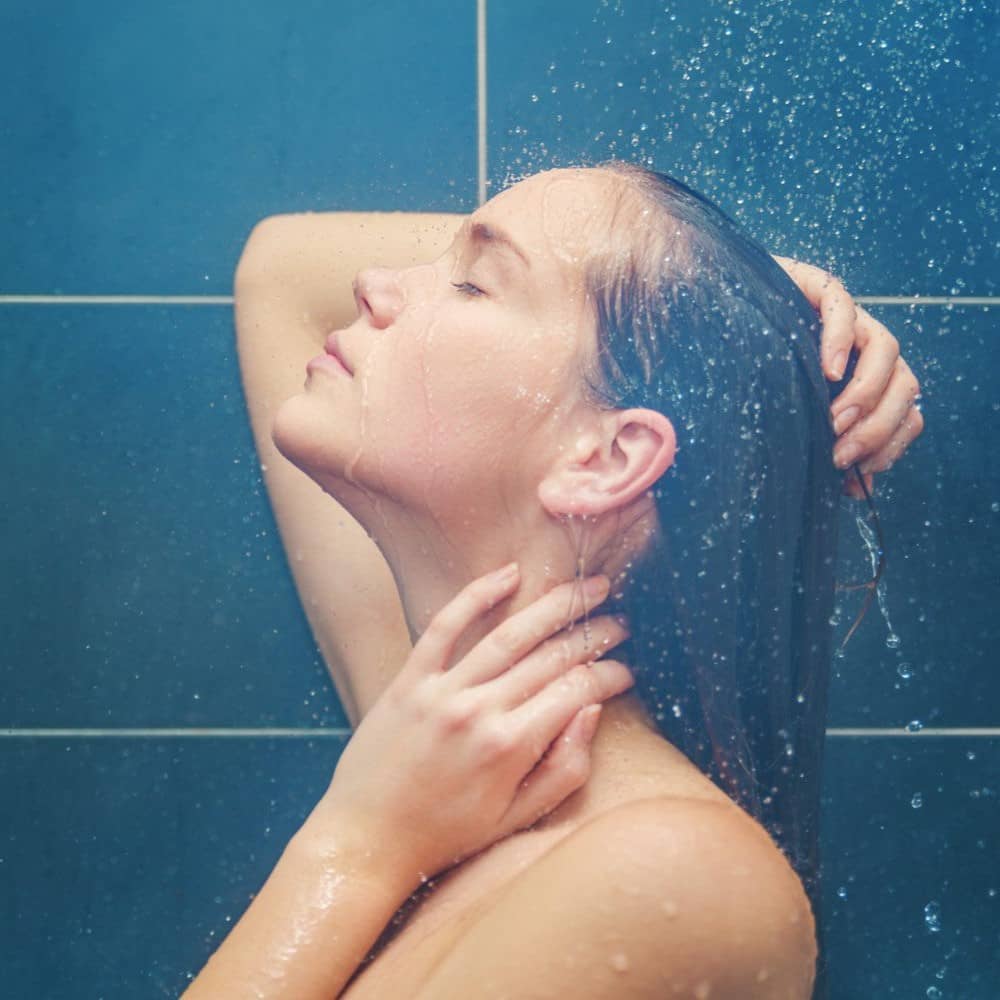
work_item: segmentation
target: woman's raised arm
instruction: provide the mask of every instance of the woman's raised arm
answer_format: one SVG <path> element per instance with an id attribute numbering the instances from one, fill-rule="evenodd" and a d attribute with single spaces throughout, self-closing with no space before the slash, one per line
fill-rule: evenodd
<path id="1" fill-rule="evenodd" d="M 306 361 L 321 353 L 328 332 L 350 324 L 357 315 L 352 290 L 353 275 L 366 266 L 406 267 L 433 260 L 448 247 L 465 216 L 444 214 L 386 213 L 302 213 L 267 217 L 254 228 L 238 264 L 234 284 L 237 345 L 244 391 L 265 482 L 300 599 L 352 725 L 358 725 L 357 699 L 365 693 L 346 690 L 347 670 L 380 692 L 412 649 L 395 584 L 381 553 L 355 519 L 319 486 L 277 452 L 270 435 L 274 412 L 285 400 L 303 389 Z"/>

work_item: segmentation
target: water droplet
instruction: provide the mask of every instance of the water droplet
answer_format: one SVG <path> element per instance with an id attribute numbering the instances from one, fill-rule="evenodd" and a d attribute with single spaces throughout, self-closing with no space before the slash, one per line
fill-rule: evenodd
<path id="1" fill-rule="evenodd" d="M 627 955 L 621 952 L 618 952 L 611 957 L 611 965 L 616 971 L 623 972 L 628 971 L 629 967 L 629 961 Z"/>
<path id="2" fill-rule="evenodd" d="M 678 906 L 673 900 L 664 900 L 661 905 L 664 914 L 669 918 L 673 918 L 677 916 L 678 912 Z"/>
<path id="3" fill-rule="evenodd" d="M 921 792 L 917 792 L 912 796 L 911 801 L 911 807 L 914 809 L 918 809 L 922 807 L 923 803 L 922 794 Z"/>
<path id="4" fill-rule="evenodd" d="M 890 633 L 886 638 L 885 643 L 888 648 L 894 649 L 899 647 L 901 643 L 900 637 L 894 633 Z"/>
<path id="5" fill-rule="evenodd" d="M 926 996 L 932 1000 L 940 1000 L 944 994 L 936 987 L 932 985 L 926 990 Z"/>
<path id="6" fill-rule="evenodd" d="M 913 720 L 904 727 L 907 732 L 918 732 L 924 728 L 923 723 L 918 720 Z"/>
<path id="7" fill-rule="evenodd" d="M 941 909 L 940 904 L 936 901 L 930 901 L 924 908 L 924 915 L 925 923 L 929 932 L 934 933 L 939 932 L 941 928 L 940 923 Z"/>
<path id="8" fill-rule="evenodd" d="M 898 665 L 897 672 L 902 679 L 907 680 L 912 677 L 912 670 L 911 665 L 907 662 L 903 662 Z"/>
<path id="9" fill-rule="evenodd" d="M 837 896 L 842 899 L 846 899 L 848 894 L 846 886 L 840 886 L 836 891 Z"/>

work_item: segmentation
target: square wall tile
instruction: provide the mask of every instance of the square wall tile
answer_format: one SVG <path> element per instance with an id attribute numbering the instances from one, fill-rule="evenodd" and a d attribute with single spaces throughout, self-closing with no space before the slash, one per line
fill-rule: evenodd
<path id="1" fill-rule="evenodd" d="M 5 641 L 0 658 L 0 719 L 10 727 L 305 726 L 348 724 L 298 601 L 263 485 L 239 380 L 231 307 L 7 307 L 0 310 L 0 385 L 8 418 L 0 426 L 0 449 L 8 480 L 0 508 L 6 571 L 0 575 L 0 605 Z"/>
<path id="2" fill-rule="evenodd" d="M 875 739 L 847 738 L 828 740 L 822 836 L 824 879 L 824 915 L 830 971 L 830 1000 L 857 1000 L 879 997 L 991 1000 L 1000 981 L 1000 880 L 996 859 L 1000 853 L 1000 814 L 997 777 L 1000 772 L 1000 740 L 917 736 Z"/>
<path id="3" fill-rule="evenodd" d="M 833 268 L 859 294 L 997 295 L 997 227 L 1000 203 L 996 169 L 990 154 L 1000 139 L 997 109 L 996 11 L 989 3 L 904 0 L 890 5 L 848 0 L 836 4 L 759 2 L 599 2 L 513 0 L 489 6 L 490 171 L 494 190 L 517 176 L 547 167 L 615 158 L 640 162 L 673 176 L 714 200 L 771 250 Z"/>
<path id="4" fill-rule="evenodd" d="M 306 1 L 287 7 L 260 1 L 236 5 L 181 0 L 171 4 L 93 3 L 13 0 L 0 8 L 0 172 L 6 181 L 0 203 L 0 226 L 8 236 L 0 255 L 0 292 L 23 294 L 228 294 L 238 252 L 255 221 L 278 212 L 344 209 L 406 209 L 462 211 L 474 207 L 476 190 L 475 5 L 432 0 L 416 6 L 396 0 L 368 6 Z"/>

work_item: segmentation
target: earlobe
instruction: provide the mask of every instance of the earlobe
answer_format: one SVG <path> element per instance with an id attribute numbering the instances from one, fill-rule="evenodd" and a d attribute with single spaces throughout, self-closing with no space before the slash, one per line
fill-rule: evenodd
<path id="1" fill-rule="evenodd" d="M 672 423 L 661 413 L 645 408 L 610 413 L 601 431 L 579 439 L 572 457 L 562 462 L 539 484 L 538 495 L 543 506 L 550 514 L 599 514 L 625 506 L 652 486 L 673 463 L 676 452 L 676 436 Z"/>

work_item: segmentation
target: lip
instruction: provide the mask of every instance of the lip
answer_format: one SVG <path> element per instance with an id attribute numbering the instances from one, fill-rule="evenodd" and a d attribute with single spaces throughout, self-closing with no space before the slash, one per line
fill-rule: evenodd
<path id="1" fill-rule="evenodd" d="M 338 342 L 338 335 L 335 331 L 327 337 L 325 342 L 324 349 L 326 353 L 336 359 L 348 374 L 353 376 L 353 371 L 344 358 L 341 352 Z"/>
<path id="2" fill-rule="evenodd" d="M 350 377 L 350 374 L 344 365 L 335 355 L 324 353 L 313 358 L 307 363 L 306 368 L 307 372 L 311 373 L 318 370 L 330 372 L 337 377 Z"/>

